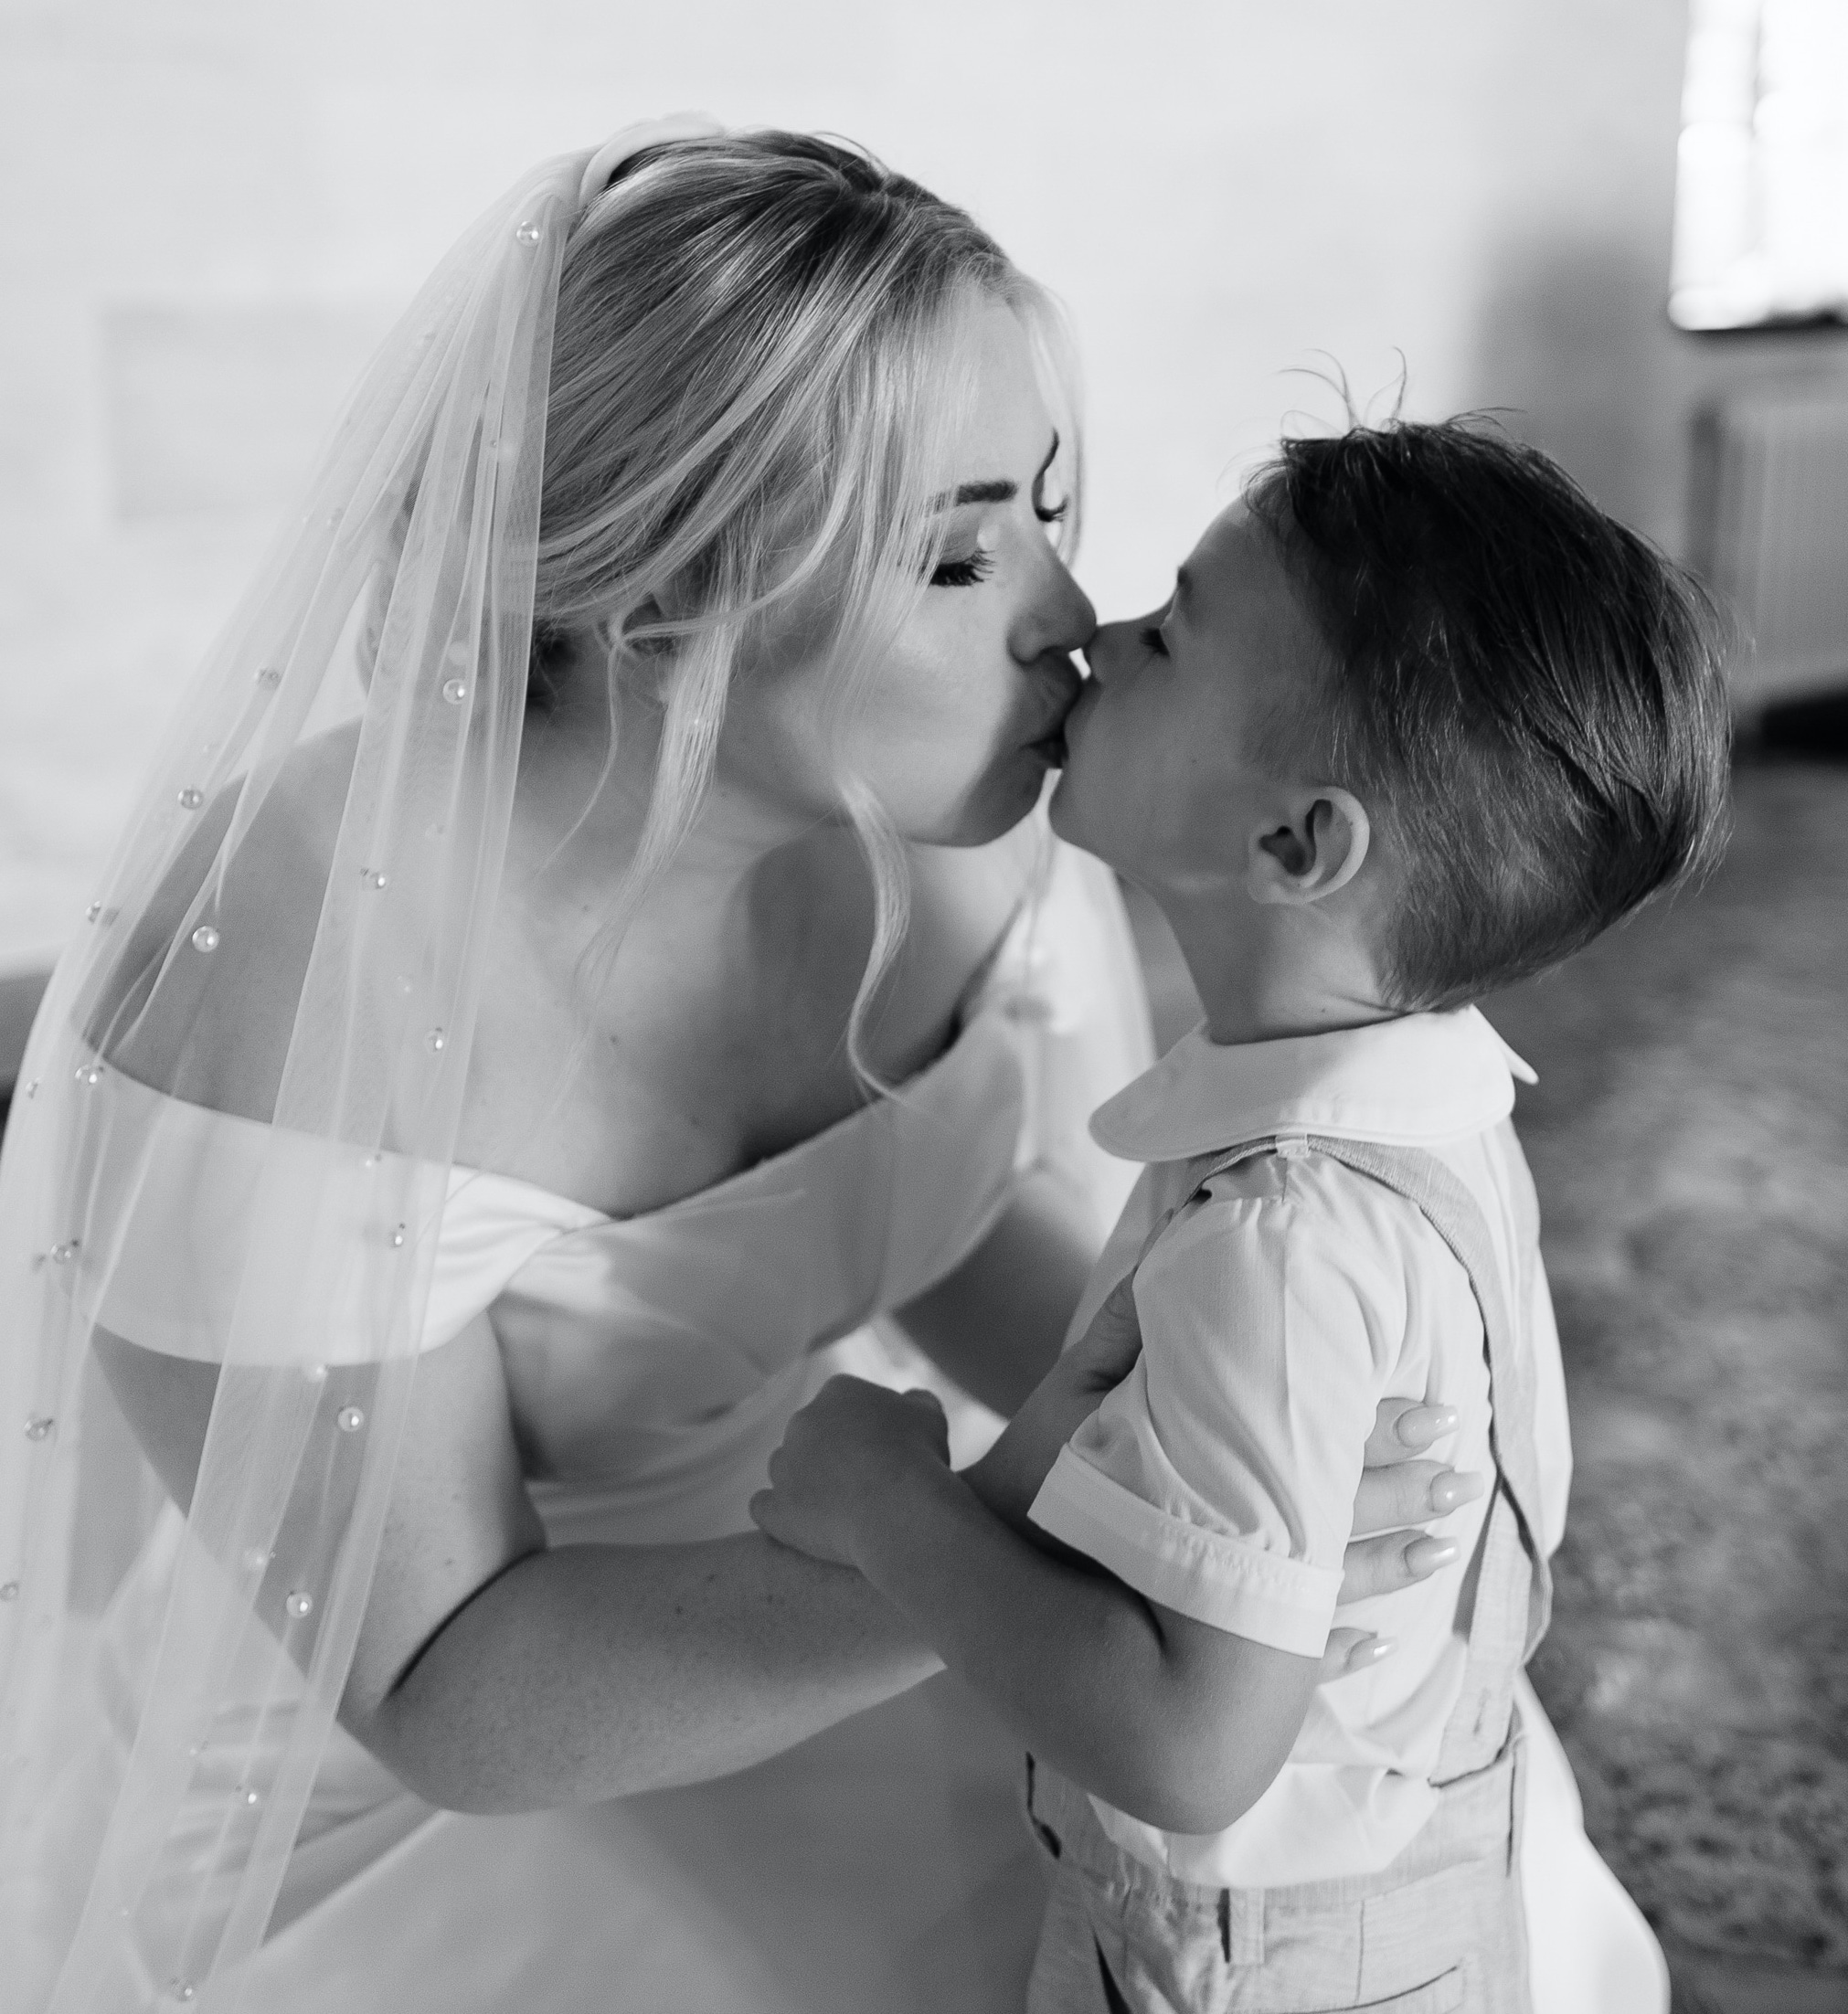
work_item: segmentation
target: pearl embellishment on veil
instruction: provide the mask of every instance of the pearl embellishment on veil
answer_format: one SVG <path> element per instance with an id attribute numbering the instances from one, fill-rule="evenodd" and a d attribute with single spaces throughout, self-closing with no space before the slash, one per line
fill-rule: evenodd
<path id="1" fill-rule="evenodd" d="M 525 620 L 531 584 L 518 570 L 539 518 L 536 471 L 560 257 L 585 157 L 546 164 L 470 230 L 347 400 L 343 430 L 329 447 L 148 779 L 130 826 L 129 865 L 80 902 L 63 987 L 80 1012 L 47 1017 L 40 1074 L 17 1087 L 8 1187 L 27 1172 L 7 1284 L 33 1334 L 16 1337 L 13 1299 L 4 1345 L 22 1358 L 12 1397 L 0 1410 L 0 1615 L 25 1690 L 7 1693 L 0 1804 L 49 1818 L 67 1763 L 111 1736 L 90 1668 L 116 1674 L 138 1706 L 138 1730 L 121 1768 L 59 1821 L 56 1869 L 36 1869 L 59 1909 L 92 1892 L 96 1904 L 41 1924 L 32 1895 L 31 1970 L 45 1934 L 70 1977 L 129 1983 L 138 2010 L 211 2007 L 244 1968 L 238 1931 L 266 1910 L 266 1885 L 292 1848 L 342 1691 L 352 1631 L 322 1628 L 348 1615 L 378 1546 L 319 1498 L 314 1470 L 333 1454 L 347 1482 L 394 1453 L 398 1413 L 344 1359 L 344 1290 L 239 1311 L 226 1340 L 237 1434 L 201 1458 L 198 1504 L 223 1506 L 210 1594 L 228 1627 L 168 1631 L 165 1616 L 196 1619 L 190 1569 L 146 1544 L 171 1521 L 165 1493 L 148 1487 L 153 1471 L 132 1444 L 77 1464 L 95 1404 L 89 1375 L 92 1301 L 144 1239 L 151 1274 L 216 1280 L 241 1234 L 227 1213 L 248 1211 L 251 1253 L 278 1256 L 275 1302 L 293 1285 L 296 1246 L 329 1247 L 360 1274 L 382 1335 L 401 1335 L 425 1285 L 394 1205 L 422 1210 L 429 1170 L 448 1166 L 456 1120 L 449 1100 L 419 1099 L 452 1074 L 436 1010 L 467 1032 L 482 980 L 481 935 L 492 890 L 478 875 L 457 900 L 422 902 L 455 859 L 498 861 L 516 763 L 513 735 L 480 740 L 517 690 L 525 660 L 483 646 L 484 629 Z M 212 890 L 243 886 L 281 787 L 323 726 L 320 694 L 367 739 L 366 767 L 340 798 L 333 887 L 313 896 L 338 919 L 317 937 L 312 971 L 291 976 L 297 1002 L 312 1002 L 270 1119 L 277 1180 L 215 1182 L 217 1214 L 197 1255 L 165 1250 L 172 1175 L 156 1182 L 140 1129 L 119 1115 L 88 1002 L 107 999 L 124 931 L 177 962 L 185 988 L 269 957 L 279 919 L 260 904 L 231 946 Z M 275 1549 L 272 1506 L 245 1498 L 245 1468 L 260 1465 L 264 1484 L 292 1502 L 297 1482 L 338 1552 L 312 1574 Z M 359 641 L 383 577 L 424 643 L 403 683 L 385 673 L 366 684 Z M 245 1625 L 281 1618 L 303 1711 L 278 1714 L 268 1703 L 268 1639 L 260 1660 L 244 1649 Z M 133 1616 L 103 1642 L 81 1593 L 103 1574 L 134 1593 Z M 260 1758 L 242 1760 L 242 1738 L 204 1739 L 265 1701 Z M 185 1019 L 177 1029 L 176 1082 L 215 1031 Z M 439 797 L 426 769 L 467 755 L 465 770 Z M 203 1288 L 175 1322 L 218 1319 Z M 434 539 L 409 538 L 409 516 L 455 529 Z M 0 1931 L 0 1982 L 14 1977 L 13 1937 Z M 14 1799 L 16 1755 L 38 1756 Z"/>

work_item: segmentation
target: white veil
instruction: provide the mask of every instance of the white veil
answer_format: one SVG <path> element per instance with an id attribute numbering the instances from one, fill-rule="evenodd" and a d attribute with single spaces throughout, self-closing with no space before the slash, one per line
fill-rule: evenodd
<path id="1" fill-rule="evenodd" d="M 528 659 L 554 302 L 588 157 L 578 154 L 533 171 L 458 242 L 383 348 L 351 399 L 306 497 L 181 710 L 76 942 L 58 965 L 25 1059 L 0 1182 L 0 1942 L 9 2007 L 70 2014 L 216 2002 L 207 1983 L 262 1938 L 350 1666 L 379 1542 L 471 1046 L 485 931 L 497 895 L 519 750 Z M 259 1177 L 237 1198 L 190 1192 L 171 1126 L 136 1120 L 135 1044 L 157 1021 L 169 1118 L 216 1081 L 210 977 L 266 913 L 250 863 L 282 815 L 292 763 L 352 758 L 312 943 L 297 980 L 274 1104 L 243 1115 L 265 1127 Z M 111 1305 L 129 1227 L 151 1215 L 175 1237 L 235 1241 L 218 1275 L 233 1284 L 211 1311 L 220 1372 L 184 1535 L 175 1537 L 165 1608 L 139 1671 L 110 1672 L 96 1655 L 105 1615 L 162 1533 L 166 1491 L 130 1432 L 91 1349 L 92 1324 Z M 284 1516 L 312 1521 L 325 1544 L 308 1563 L 277 1556 Z M 90 1734 L 127 1695 L 139 1711 L 113 1750 Z"/>

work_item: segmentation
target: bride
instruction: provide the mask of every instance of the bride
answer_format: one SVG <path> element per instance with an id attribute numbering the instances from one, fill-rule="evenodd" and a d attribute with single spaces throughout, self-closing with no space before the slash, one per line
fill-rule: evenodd
<path id="1" fill-rule="evenodd" d="M 186 705 L 34 1031 L 0 1179 L 5 1415 L 20 1426 L 0 1473 L 0 1923 L 20 2009 L 673 2009 L 817 2013 L 1017 2006 L 1040 1903 L 1004 1741 L 859 1579 L 763 1542 L 744 1511 L 789 1415 L 836 1368 L 944 1390 L 965 1456 L 1056 1359 L 1094 1249 L 1128 1182 L 1085 1137 L 1086 1113 L 1146 1060 L 1146 1016 L 1113 887 L 1035 819 L 1094 616 L 1060 556 L 1076 528 L 1078 435 L 1051 306 L 965 216 L 838 143 L 674 121 L 536 170 L 456 247 L 360 384 L 308 496 Z M 1583 1837 L 1564 1759 L 1529 1697 L 1536 2002 L 1550 2014 L 1661 2002 L 1654 1946 Z M 1410 1529 L 1450 1501 L 1427 1408 L 1385 1406 L 1349 1554 L 1350 1595 L 1401 1585 L 1447 1563 Z M 1384 1648 L 1337 1631 L 1329 1678 Z M 1099 1392 L 1127 1368 L 1082 1338 Z"/>

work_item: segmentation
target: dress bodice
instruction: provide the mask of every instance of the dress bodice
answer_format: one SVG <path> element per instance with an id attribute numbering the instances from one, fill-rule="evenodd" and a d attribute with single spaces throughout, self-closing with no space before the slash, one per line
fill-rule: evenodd
<path id="1" fill-rule="evenodd" d="M 462 1171 L 451 1193 L 432 1292 L 431 1335 L 480 1298 L 490 1253 L 514 1264 L 491 1298 L 516 1426 L 543 1510 L 581 1485 L 620 1475 L 630 1490 L 647 1478 L 724 1459 L 770 1415 L 785 1413 L 790 1384 L 815 1352 L 925 1290 L 974 1248 L 1007 1203 L 1019 1158 L 1024 1078 L 1016 1025 L 1003 1005 L 976 1012 L 943 1055 L 903 1087 L 784 1152 L 679 1202 L 639 1216 L 613 1219 L 503 1179 Z M 558 1226 L 528 1252 L 537 1221 Z"/>
<path id="2" fill-rule="evenodd" d="M 1085 1114 L 1145 1053 L 1146 1033 L 1132 990 L 1099 981 L 1131 957 L 1107 875 L 1058 848 L 1038 904 L 1023 912 L 967 1001 L 947 1051 L 905 1085 L 780 1154 L 664 1208 L 620 1219 L 533 1184 L 465 1166 L 448 1171 L 227 1114 L 163 1094 L 94 1058 L 90 1232 L 69 1278 L 90 1320 L 144 1348 L 204 1361 L 302 1366 L 443 1346 L 487 1310 L 501 1345 L 513 1424 L 535 1500 L 554 1536 L 654 1539 L 737 1529 L 789 1413 L 835 1367 L 911 1382 L 920 1368 L 881 1318 L 947 1275 L 983 1238 L 1029 1164 L 1049 1168 L 1110 1221 L 1128 1181 L 1085 1135 Z M 382 1324 L 379 1309 L 409 1308 L 397 1285 L 413 1256 L 430 1281 L 416 1339 Z"/>
<path id="3" fill-rule="evenodd" d="M 540 1510 L 552 1525 L 595 1501 L 607 1536 L 618 1497 L 679 1531 L 733 1527 L 789 1413 L 827 1372 L 818 1353 L 938 1281 L 973 1248 L 1005 1207 L 1018 1169 L 1033 1153 L 1025 1128 L 1037 1007 L 1026 959 L 1004 956 L 970 1002 L 949 1049 L 908 1083 L 788 1150 L 660 1210 L 620 1219 L 526 1182 L 464 1166 L 451 1170 L 442 1195 L 420 1347 L 441 1347 L 486 1309 L 501 1343 L 514 1428 Z M 166 1353 L 222 1362 L 233 1327 L 262 1288 L 257 1199 L 293 1182 L 328 1250 L 358 1252 L 388 1236 L 421 1178 L 414 1166 L 303 1139 L 170 1097 L 111 1069 L 96 1088 L 109 1108 L 102 1187 L 119 1192 L 106 1252 L 96 1255 L 90 1313 L 105 1329 Z M 349 1318 L 319 1322 L 327 1361 L 365 1355 L 364 1267 L 325 1288 Z M 291 1309 L 278 1306 L 271 1324 L 276 1361 L 301 1360 L 289 1339 Z"/>

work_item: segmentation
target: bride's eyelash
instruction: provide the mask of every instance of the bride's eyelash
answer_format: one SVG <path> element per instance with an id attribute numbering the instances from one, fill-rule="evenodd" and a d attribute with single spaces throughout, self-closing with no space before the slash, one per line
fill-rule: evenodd
<path id="1" fill-rule="evenodd" d="M 1051 507 L 1039 503 L 1035 505 L 1035 514 L 1042 524 L 1054 524 L 1062 522 L 1068 516 L 1070 506 L 1069 498 Z"/>
<path id="2" fill-rule="evenodd" d="M 979 550 L 966 557 L 940 562 L 931 575 L 929 584 L 933 587 L 960 588 L 972 587 L 986 579 L 993 571 L 994 561 L 991 554 Z"/>

